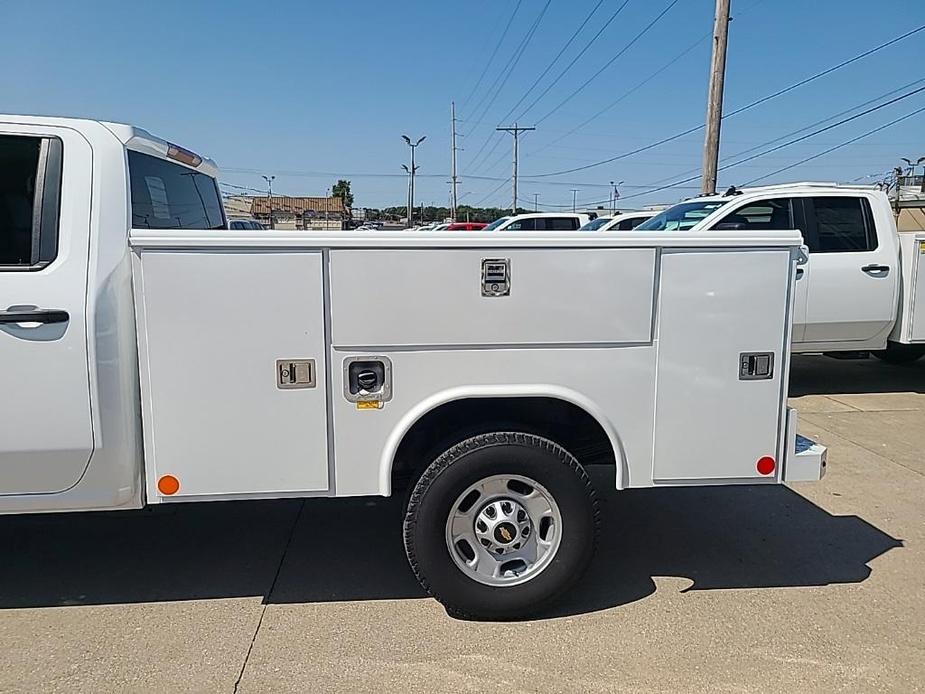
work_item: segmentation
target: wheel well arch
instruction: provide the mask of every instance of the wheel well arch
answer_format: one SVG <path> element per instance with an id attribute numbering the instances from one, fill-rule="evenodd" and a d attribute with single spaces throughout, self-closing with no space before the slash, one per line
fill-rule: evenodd
<path id="1" fill-rule="evenodd" d="M 622 442 L 615 429 L 589 399 L 568 389 L 533 389 L 511 392 L 488 388 L 437 394 L 406 414 L 396 427 L 384 448 L 380 462 L 380 485 L 384 494 L 390 494 L 392 489 L 413 482 L 437 455 L 465 438 L 490 431 L 523 431 L 551 439 L 573 454 L 582 465 L 601 464 L 615 467 L 616 489 L 625 489 L 627 474 Z"/>

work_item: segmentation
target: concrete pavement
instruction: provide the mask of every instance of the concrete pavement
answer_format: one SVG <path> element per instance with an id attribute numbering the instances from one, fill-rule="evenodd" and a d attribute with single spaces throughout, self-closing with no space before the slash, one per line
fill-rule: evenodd
<path id="1" fill-rule="evenodd" d="M 422 594 L 405 563 L 400 540 L 399 505 L 393 500 L 327 500 L 190 505 L 135 513 L 1 518 L 0 526 L 0 691 L 182 691 L 517 692 L 914 691 L 925 687 L 925 463 L 919 453 L 925 446 L 925 364 L 904 368 L 799 356 L 793 365 L 792 390 L 804 433 L 830 446 L 828 474 L 822 483 L 766 488 L 609 491 L 606 478 L 599 478 L 605 512 L 602 547 L 588 575 L 550 615 L 529 622 L 494 624 L 456 621 Z"/>

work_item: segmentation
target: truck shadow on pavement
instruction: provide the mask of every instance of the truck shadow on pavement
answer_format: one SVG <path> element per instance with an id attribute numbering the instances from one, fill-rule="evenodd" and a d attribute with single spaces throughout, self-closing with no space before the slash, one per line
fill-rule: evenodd
<path id="1" fill-rule="evenodd" d="M 246 597 L 260 597 L 271 604 L 416 598 L 425 597 L 406 563 L 400 535 L 400 499 L 320 499 L 175 505 L 144 511 L 0 518 L 0 608 L 91 605 Z M 820 586 L 864 581 L 870 574 L 869 561 L 903 544 L 857 516 L 834 516 L 784 486 L 613 491 L 609 474 L 599 481 L 603 521 L 600 549 L 588 573 L 545 617 L 591 613 L 639 600 L 655 592 L 654 576 L 678 576 L 694 582 L 684 590 Z"/>
<path id="2" fill-rule="evenodd" d="M 925 358 L 907 365 L 898 366 L 885 363 L 873 357 L 857 360 L 836 359 L 824 356 L 796 355 L 791 359 L 789 396 L 888 393 L 908 392 L 925 393 Z"/>

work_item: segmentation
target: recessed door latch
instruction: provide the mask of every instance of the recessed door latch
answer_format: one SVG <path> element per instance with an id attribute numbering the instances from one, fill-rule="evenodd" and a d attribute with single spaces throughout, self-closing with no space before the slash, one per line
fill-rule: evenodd
<path id="1" fill-rule="evenodd" d="M 280 359 L 276 361 L 277 379 L 277 387 L 281 389 L 293 389 L 314 388 L 316 384 L 315 359 Z"/>
<path id="2" fill-rule="evenodd" d="M 739 380 L 765 380 L 773 378 L 774 352 L 746 352 L 739 355 Z"/>
<path id="3" fill-rule="evenodd" d="M 510 273 L 510 258 L 486 258 L 481 260 L 481 296 L 486 297 L 494 297 L 509 296 L 511 284 Z"/>

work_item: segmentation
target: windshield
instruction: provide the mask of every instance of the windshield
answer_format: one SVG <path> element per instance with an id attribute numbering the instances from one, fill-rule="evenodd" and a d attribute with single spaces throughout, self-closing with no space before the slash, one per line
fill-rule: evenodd
<path id="1" fill-rule="evenodd" d="M 485 227 L 484 230 L 493 230 L 500 226 L 505 222 L 511 218 L 506 216 L 507 217 L 502 217 L 496 220 Z"/>
<path id="2" fill-rule="evenodd" d="M 703 200 L 680 203 L 662 212 L 635 228 L 641 230 L 689 230 L 717 209 L 729 202 L 729 200 Z"/>
<path id="3" fill-rule="evenodd" d="M 599 230 L 605 225 L 613 219 L 609 217 L 599 217 L 595 219 L 590 221 L 584 225 L 579 228 L 579 230 L 586 231 L 592 231 Z"/>

